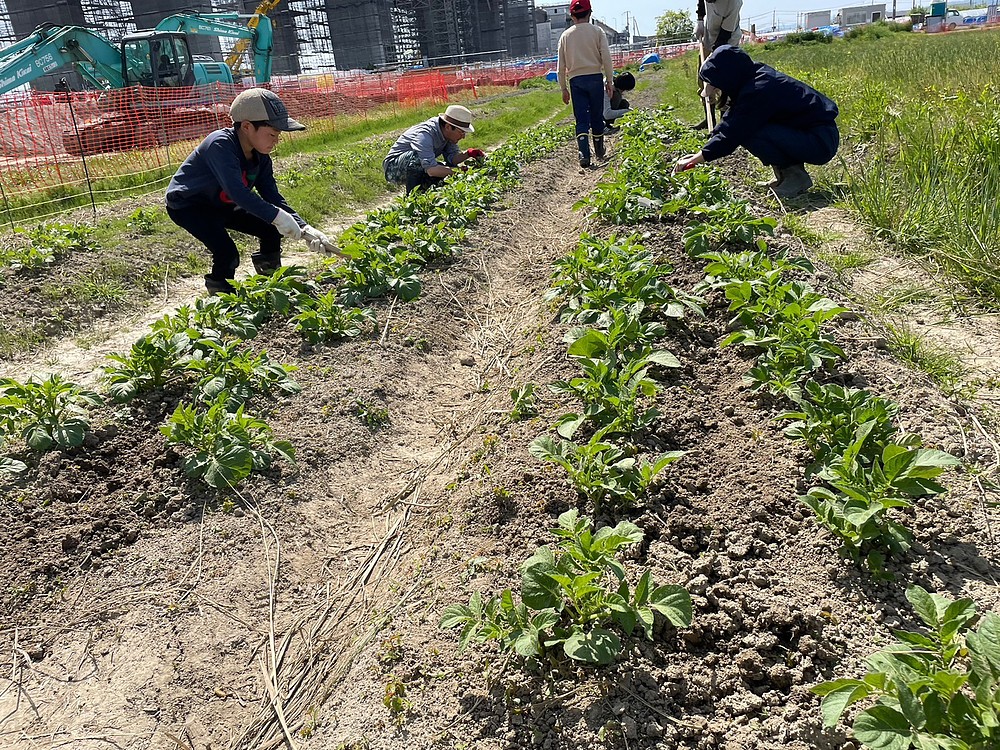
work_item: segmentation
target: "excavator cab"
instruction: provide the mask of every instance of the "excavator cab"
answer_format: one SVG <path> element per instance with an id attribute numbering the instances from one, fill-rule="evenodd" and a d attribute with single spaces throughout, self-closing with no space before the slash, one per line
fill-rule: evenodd
<path id="1" fill-rule="evenodd" d="M 122 65 L 122 76 L 126 86 L 140 85 L 150 87 L 173 87 L 190 86 L 195 84 L 195 73 L 193 61 L 185 34 L 178 32 L 148 31 L 126 35 L 121 41 Z"/>

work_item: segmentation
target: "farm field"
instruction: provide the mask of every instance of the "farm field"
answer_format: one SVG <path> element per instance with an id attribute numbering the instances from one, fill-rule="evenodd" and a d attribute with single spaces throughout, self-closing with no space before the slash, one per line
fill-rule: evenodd
<path id="1" fill-rule="evenodd" d="M 99 357 L 54 348 L 3 363 L 9 374 L 59 371 L 88 389 L 51 398 L 76 400 L 90 425 L 64 421 L 62 433 L 3 410 L 9 474 L 0 473 L 1 578 L 0 748 L 549 748 L 860 748 L 846 720 L 826 727 L 816 684 L 865 675 L 865 658 L 890 644 L 894 627 L 915 630 L 930 611 L 969 635 L 979 679 L 1000 678 L 995 473 L 1000 461 L 996 423 L 980 388 L 991 372 L 940 379 L 897 358 L 886 309 L 869 304 L 894 286 L 863 275 L 876 260 L 909 268 L 906 248 L 874 247 L 856 206 L 833 205 L 842 179 L 829 171 L 813 204 L 781 206 L 748 187 L 759 167 L 738 156 L 716 168 L 669 176 L 670 157 L 689 149 L 696 136 L 655 105 L 674 96 L 670 69 L 648 75 L 631 116 L 598 170 L 579 170 L 565 121 L 504 135 L 484 167 L 424 198 L 374 208 L 340 237 L 354 258 L 343 265 L 292 254 L 305 267 L 266 281 L 249 279 L 238 298 L 196 302 L 191 288 L 173 287 L 147 311 L 107 312 L 141 342 L 115 340 L 121 358 L 109 362 L 90 315 L 75 322 Z M 881 712 L 882 724 L 861 729 L 876 747 L 907 732 Z M 951 599 L 970 598 L 984 618 L 971 621 L 968 604 L 941 611 L 914 586 Z M 129 246 L 156 247 L 157 225 L 128 237 Z M 212 426 L 229 429 L 229 452 L 205 441 Z M 922 265 L 910 270 L 929 285 L 953 278 Z M 21 294 L 39 281 L 12 273 L 5 281 Z M 955 712 L 996 706 L 995 693 Z M 256 441 L 243 451 L 233 419 Z M 971 284 L 962 304 L 986 306 Z M 874 705 L 869 698 L 848 710 L 848 720 Z M 588 536 L 589 522 L 616 530 Z M 315 162 L 287 166 L 307 175 Z M 995 734 L 967 747 L 988 749 Z"/>

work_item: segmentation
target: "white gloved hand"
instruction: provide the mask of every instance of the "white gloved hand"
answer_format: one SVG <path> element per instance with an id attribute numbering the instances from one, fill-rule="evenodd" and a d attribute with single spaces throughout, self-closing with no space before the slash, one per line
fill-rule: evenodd
<path id="1" fill-rule="evenodd" d="M 311 251 L 319 253 L 329 253 L 333 247 L 333 244 L 330 240 L 324 233 L 308 224 L 302 231 L 302 236 Z"/>
<path id="2" fill-rule="evenodd" d="M 702 41 L 704 37 L 705 31 L 705 25 L 703 19 L 698 19 L 696 24 L 695 35 L 697 41 Z"/>
<path id="3" fill-rule="evenodd" d="M 302 229 L 292 215 L 278 207 L 278 213 L 272 223 L 278 230 L 281 235 L 295 240 L 300 239 L 302 235 Z"/>

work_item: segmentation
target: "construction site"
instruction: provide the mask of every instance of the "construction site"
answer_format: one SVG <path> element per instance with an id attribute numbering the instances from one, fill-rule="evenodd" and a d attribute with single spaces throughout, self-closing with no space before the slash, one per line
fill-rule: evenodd
<path id="1" fill-rule="evenodd" d="M 79 0 L 52 0 L 41 4 L 27 0 L 0 0 L 0 45 L 7 46 L 30 35 L 38 27 L 45 24 L 81 26 L 114 40 L 141 29 L 152 28 L 164 17 L 181 12 L 211 13 L 234 12 L 241 14 L 266 13 L 273 25 L 273 74 L 280 77 L 357 70 L 379 70 L 401 66 L 438 66 L 535 55 L 537 50 L 533 0 L 289 0 L 265 0 L 260 4 L 243 0 Z M 218 38 L 193 38 L 191 52 L 219 59 L 228 52 Z M 32 83 L 35 89 L 52 90 L 65 70 Z"/>

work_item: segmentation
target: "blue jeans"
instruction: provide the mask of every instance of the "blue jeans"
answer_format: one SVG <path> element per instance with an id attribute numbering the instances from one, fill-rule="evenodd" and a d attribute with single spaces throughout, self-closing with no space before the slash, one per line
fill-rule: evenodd
<path id="1" fill-rule="evenodd" d="M 595 137 L 604 135 L 604 106 L 605 90 L 602 73 L 572 77 L 570 81 L 570 93 L 576 125 L 576 130 L 578 146 L 582 155 L 590 157 L 590 150 L 588 136 L 591 131 Z"/>
<path id="2" fill-rule="evenodd" d="M 783 169 L 796 164 L 827 164 L 833 157 L 839 148 L 839 133 L 836 124 L 823 125 L 807 130 L 800 130 L 773 123 L 764 126 L 756 133 L 744 142 L 744 147 L 766 165 Z"/>

